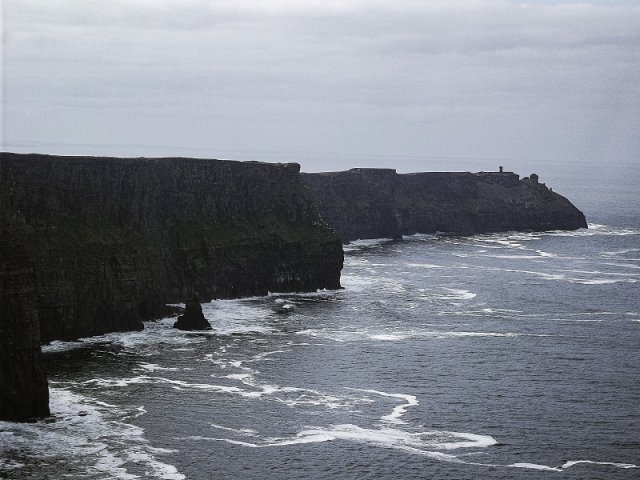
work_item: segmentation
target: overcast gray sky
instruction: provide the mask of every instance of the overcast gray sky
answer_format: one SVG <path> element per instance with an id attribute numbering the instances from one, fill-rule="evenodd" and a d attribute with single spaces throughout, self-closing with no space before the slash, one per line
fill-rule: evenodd
<path id="1" fill-rule="evenodd" d="M 640 1 L 628 1 L 388 0 L 102 0 L 3 0 L 3 149 L 7 151 L 130 156 L 184 156 L 300 162 L 306 171 L 335 170 L 361 166 L 392 166 L 402 171 L 444 169 L 477 170 L 509 162 L 620 162 L 637 166 L 640 152 Z"/>

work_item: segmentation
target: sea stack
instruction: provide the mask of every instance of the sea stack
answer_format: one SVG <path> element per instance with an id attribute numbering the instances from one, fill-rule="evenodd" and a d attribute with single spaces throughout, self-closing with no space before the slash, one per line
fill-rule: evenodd
<path id="1" fill-rule="evenodd" d="M 203 315 L 198 293 L 194 293 L 189 301 L 186 302 L 184 314 L 179 316 L 173 327 L 182 330 L 192 331 L 193 330 L 210 330 L 212 327 Z"/>

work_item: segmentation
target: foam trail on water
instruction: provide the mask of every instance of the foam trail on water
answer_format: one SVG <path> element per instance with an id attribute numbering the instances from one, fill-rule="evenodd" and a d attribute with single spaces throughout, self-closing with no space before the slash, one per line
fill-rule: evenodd
<path id="1" fill-rule="evenodd" d="M 448 432 L 423 432 L 413 433 L 391 428 L 372 429 L 364 428 L 351 424 L 340 424 L 323 428 L 319 427 L 310 427 L 291 437 L 269 437 L 251 442 L 244 440 L 228 438 L 193 436 L 185 439 L 200 441 L 204 440 L 213 441 L 221 441 L 232 444 L 252 448 L 265 448 L 340 440 L 386 448 L 402 450 L 410 453 L 422 455 L 444 461 L 464 463 L 452 454 L 436 451 L 440 450 L 451 450 L 463 448 L 482 448 L 496 444 L 496 440 L 489 436 L 466 433 Z M 454 441 L 461 437 L 464 441 Z"/>
<path id="2" fill-rule="evenodd" d="M 583 460 L 578 460 L 576 461 L 569 461 L 562 465 L 563 469 L 569 468 L 575 465 L 580 464 L 585 464 L 606 465 L 613 466 L 619 468 L 625 469 L 640 468 L 640 466 L 633 464 L 624 463 L 608 462 L 597 461 Z"/>
<path id="3" fill-rule="evenodd" d="M 520 462 L 508 465 L 505 466 L 510 467 L 528 469 L 552 471 L 560 472 L 579 464 L 587 464 L 609 466 L 624 469 L 629 469 L 640 468 L 640 466 L 633 464 L 613 462 L 582 460 L 578 460 L 574 461 L 567 461 L 562 465 L 557 467 L 525 462 Z M 496 464 L 491 466 L 497 466 Z"/>
<path id="4" fill-rule="evenodd" d="M 553 471 L 559 472 L 562 471 L 562 468 L 554 467 L 532 463 L 522 462 L 511 464 L 506 466 L 508 467 L 528 469 L 538 470 Z"/>
<path id="5" fill-rule="evenodd" d="M 409 407 L 418 405 L 419 403 L 416 396 L 405 394 L 400 394 L 390 393 L 369 389 L 361 389 L 349 388 L 349 390 L 361 391 L 368 393 L 373 393 L 382 396 L 401 399 L 406 401 L 407 403 L 394 407 L 390 414 L 382 416 L 381 420 L 386 422 L 399 424 L 400 423 L 407 423 L 401 419 L 401 418 Z"/>

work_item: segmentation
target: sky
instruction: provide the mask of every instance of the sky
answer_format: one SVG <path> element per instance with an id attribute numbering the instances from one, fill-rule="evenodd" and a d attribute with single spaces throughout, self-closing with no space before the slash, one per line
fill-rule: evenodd
<path id="1" fill-rule="evenodd" d="M 589 164 L 624 165 L 638 174 L 640 159 L 640 0 L 584 1 L 431 0 L 2 0 L 2 147 L 3 151 L 85 155 L 138 156 L 173 156 L 300 162 L 304 171 L 341 170 L 354 167 L 389 167 L 404 171 L 453 170 L 493 170 L 500 166 L 552 168 Z"/>

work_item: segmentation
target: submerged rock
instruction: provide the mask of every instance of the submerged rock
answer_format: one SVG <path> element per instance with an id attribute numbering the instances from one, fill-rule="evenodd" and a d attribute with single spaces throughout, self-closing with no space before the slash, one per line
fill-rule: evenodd
<path id="1" fill-rule="evenodd" d="M 192 296 L 191 300 L 187 301 L 184 314 L 179 316 L 173 327 L 181 330 L 185 330 L 189 331 L 194 330 L 208 330 L 212 329 L 211 325 L 206 319 L 203 314 L 198 294 L 197 293 Z"/>

